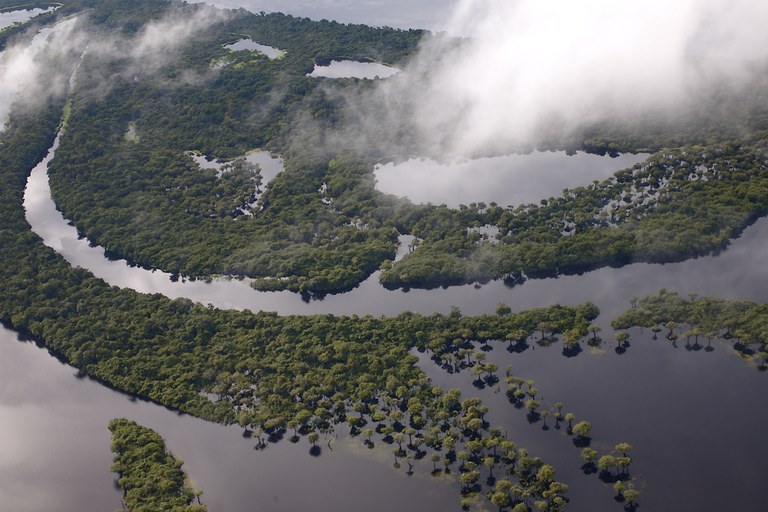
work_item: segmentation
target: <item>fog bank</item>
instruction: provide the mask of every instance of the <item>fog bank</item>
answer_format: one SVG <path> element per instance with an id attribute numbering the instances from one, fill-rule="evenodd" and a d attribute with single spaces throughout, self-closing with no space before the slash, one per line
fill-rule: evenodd
<path id="1" fill-rule="evenodd" d="M 768 3 L 749 0 L 653 0 L 618 2 L 607 0 L 584 0 L 577 2 L 558 0 L 461 0 L 444 24 L 448 37 L 433 37 L 424 43 L 419 53 L 399 75 L 382 83 L 374 96 L 353 102 L 350 119 L 365 126 L 364 133 L 381 134 L 383 123 L 391 129 L 409 126 L 430 152 L 459 158 L 484 153 L 504 153 L 508 148 L 529 145 L 554 135 L 566 135 L 577 127 L 607 120 L 628 120 L 654 112 L 665 113 L 690 106 L 718 90 L 737 91 L 750 77 L 753 70 L 765 65 L 768 52 Z"/>

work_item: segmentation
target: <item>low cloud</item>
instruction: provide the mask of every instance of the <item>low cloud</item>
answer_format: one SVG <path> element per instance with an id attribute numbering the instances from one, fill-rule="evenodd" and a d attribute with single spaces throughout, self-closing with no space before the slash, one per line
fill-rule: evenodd
<path id="1" fill-rule="evenodd" d="M 14 102 L 24 105 L 36 104 L 41 98 L 64 87 L 56 77 L 57 71 L 47 66 L 45 61 L 56 60 L 67 52 L 76 36 L 75 31 L 76 19 L 69 19 L 54 26 L 43 29 L 32 37 L 6 48 L 0 57 L 0 124 L 4 124 L 8 117 L 11 107 Z"/>
<path id="2" fill-rule="evenodd" d="M 768 50 L 768 3 L 749 0 L 652 0 L 621 2 L 610 0 L 583 0 L 579 2 L 548 0 L 461 0 L 443 25 L 448 36 L 428 39 L 402 73 L 381 83 L 372 96 L 350 100 L 349 117 L 371 141 L 382 140 L 381 131 L 408 128 L 426 153 L 458 158 L 484 153 L 502 153 L 512 148 L 531 145 L 554 133 L 564 136 L 581 125 L 605 121 L 628 120 L 655 112 L 663 114 L 693 105 L 714 90 L 735 91 L 750 78 L 752 71 L 765 67 Z"/>
<path id="3" fill-rule="evenodd" d="M 26 36 L 13 40 L 0 57 L 0 122 L 4 123 L 14 103 L 20 106 L 36 104 L 50 93 L 62 93 L 66 90 L 69 78 L 79 58 L 87 47 L 88 57 L 106 65 L 91 68 L 93 73 L 106 73 L 101 76 L 88 76 L 91 92 L 104 93 L 116 81 L 130 79 L 141 73 L 154 73 L 177 57 L 181 49 L 197 34 L 226 19 L 230 12 L 203 5 L 190 9 L 172 8 L 160 19 L 147 23 L 135 35 L 104 33 L 88 24 L 87 15 L 71 18 L 45 28 L 32 27 Z M 115 68 L 105 64 L 117 60 L 124 64 L 119 74 L 112 74 Z M 200 77 L 188 77 L 194 81 Z"/>
<path id="4" fill-rule="evenodd" d="M 199 5 L 191 17 L 188 9 L 177 9 L 173 8 L 161 19 L 150 22 L 143 27 L 134 41 L 128 43 L 129 53 L 133 60 L 143 68 L 152 70 L 160 68 L 176 55 L 178 51 L 196 35 L 227 19 L 229 12 L 204 5 Z"/>

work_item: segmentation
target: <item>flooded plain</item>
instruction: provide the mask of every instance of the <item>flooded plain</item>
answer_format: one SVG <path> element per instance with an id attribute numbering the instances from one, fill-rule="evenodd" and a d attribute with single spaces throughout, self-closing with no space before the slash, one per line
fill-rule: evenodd
<path id="1" fill-rule="evenodd" d="M 274 47 L 258 43 L 248 38 L 243 38 L 236 42 L 225 46 L 225 48 L 234 51 L 256 51 L 262 53 L 272 60 L 279 58 L 285 53 L 284 51 Z"/>
<path id="2" fill-rule="evenodd" d="M 534 379 L 545 404 L 564 401 L 566 410 L 592 422 L 595 447 L 604 450 L 621 441 L 634 445 L 632 472 L 639 480 L 641 510 L 660 512 L 680 511 L 763 510 L 768 491 L 761 478 L 768 472 L 768 447 L 761 441 L 767 416 L 758 399 L 768 390 L 767 374 L 748 364 L 725 343 L 715 342 L 711 352 L 651 337 L 651 333 L 634 330 L 626 353 L 616 353 L 609 319 L 629 306 L 629 298 L 662 289 L 768 302 L 768 220 L 760 219 L 721 253 L 667 265 L 634 264 L 575 275 L 526 282 L 511 289 L 500 282 L 435 290 L 388 291 L 379 285 L 377 272 L 351 292 L 308 302 L 289 292 L 255 292 L 245 281 L 227 280 L 173 282 L 168 274 L 128 266 L 124 261 L 109 261 L 100 247 L 91 247 L 57 211 L 47 184 L 46 161 L 31 173 L 24 203 L 31 228 L 73 265 L 83 267 L 113 285 L 189 299 L 223 308 L 277 311 L 282 314 L 325 313 L 391 315 L 404 311 L 448 313 L 453 305 L 466 314 L 492 313 L 501 301 L 518 310 L 558 303 L 573 304 L 591 300 L 603 311 L 598 320 L 607 342 L 598 349 L 587 347 L 576 357 L 563 357 L 559 343 L 547 348 L 533 345 L 521 353 L 508 352 L 505 344 L 494 344 L 487 357 L 504 369 L 509 363 L 521 377 Z M 159 431 L 172 451 L 185 461 L 185 470 L 203 492 L 203 502 L 213 511 L 291 511 L 302 510 L 431 511 L 459 510 L 459 483 L 430 478 L 428 462 L 411 477 L 393 468 L 389 450 L 366 450 L 358 440 L 345 440 L 343 425 L 339 436 L 321 440 L 322 456 L 312 458 L 305 438 L 295 445 L 285 441 L 257 450 L 238 428 L 213 424 L 131 398 L 78 375 L 77 371 L 8 329 L 0 328 L 0 489 L 4 509 L 22 512 L 120 509 L 120 492 L 113 486 L 108 420 L 121 415 Z M 578 451 L 563 430 L 544 430 L 541 422 L 530 424 L 522 411 L 513 408 L 496 388 L 475 389 L 470 373 L 447 374 L 422 353 L 420 366 L 443 388 L 458 386 L 467 394 L 480 396 L 490 407 L 489 420 L 507 431 L 513 440 L 556 466 L 559 478 L 570 485 L 571 511 L 621 511 L 609 486 L 581 473 Z M 478 173 L 469 180 L 457 174 L 462 190 L 419 199 L 413 190 L 389 191 L 413 200 L 454 205 L 480 200 L 505 205 L 559 194 L 563 188 L 589 183 L 629 164 L 607 159 L 613 169 L 571 171 L 578 183 L 567 182 L 565 171 L 545 178 L 532 170 L 510 179 L 510 186 L 477 189 L 501 171 L 463 170 Z M 378 170 L 380 188 L 388 178 Z M 566 158 L 542 153 L 541 158 Z"/>
<path id="3" fill-rule="evenodd" d="M 560 151 L 536 151 L 528 154 L 515 154 L 451 162 L 438 162 L 428 159 L 410 159 L 399 164 L 390 163 L 377 166 L 375 170 L 376 188 L 381 192 L 407 198 L 416 203 L 444 204 L 452 208 L 478 201 L 494 202 L 501 206 L 528 204 L 552 197 L 560 197 L 564 188 L 573 188 L 590 184 L 594 180 L 602 180 L 611 176 L 615 171 L 629 167 L 644 160 L 648 154 L 623 154 L 614 158 L 579 152 L 572 156 Z"/>
<path id="4" fill-rule="evenodd" d="M 435 290 L 389 291 L 379 285 L 377 273 L 350 292 L 308 302 L 289 292 L 256 292 L 244 281 L 228 280 L 172 282 L 169 275 L 128 266 L 125 262 L 107 260 L 99 247 L 91 247 L 56 210 L 47 184 L 46 161 L 31 173 L 24 204 L 33 230 L 72 264 L 86 267 L 110 284 L 213 304 L 217 307 L 276 311 L 282 314 L 328 313 L 389 315 L 408 310 L 424 313 L 444 312 L 456 306 L 465 314 L 491 313 L 502 302 L 517 310 L 558 303 L 594 302 L 603 311 L 598 320 L 608 342 L 598 349 L 586 347 L 577 357 L 563 357 L 559 346 L 530 348 L 522 353 L 510 353 L 500 343 L 487 356 L 503 369 L 510 363 L 518 375 L 535 380 L 545 404 L 563 400 L 568 411 L 592 422 L 595 446 L 604 450 L 621 441 L 634 445 L 632 471 L 639 479 L 642 507 L 661 512 L 685 509 L 714 512 L 730 504 L 741 510 L 758 510 L 768 491 L 756 481 L 768 468 L 768 450 L 756 442 L 768 415 L 753 399 L 768 389 L 766 374 L 747 364 L 728 345 L 716 342 L 712 352 L 691 349 L 633 330 L 629 349 L 619 356 L 609 326 L 610 319 L 629 306 L 629 296 L 654 293 L 661 287 L 681 292 L 768 301 L 768 219 L 760 219 L 720 254 L 664 265 L 636 264 L 575 275 L 526 282 L 511 289 L 500 282 Z M 118 499 L 108 475 L 109 456 L 106 423 L 111 416 L 126 416 L 158 430 L 186 463 L 190 475 L 205 492 L 204 499 L 215 510 L 243 510 L 248 504 L 269 511 L 305 509 L 311 501 L 315 510 L 374 508 L 373 501 L 384 510 L 458 510 L 458 483 L 431 480 L 428 463 L 412 477 L 393 469 L 387 453 L 367 452 L 358 441 L 334 440 L 335 450 L 325 450 L 321 458 L 310 457 L 304 439 L 297 446 L 284 441 L 263 451 L 252 450 L 236 428 L 210 424 L 146 403 L 138 403 L 83 378 L 33 345 L 15 342 L 13 332 L 4 330 L 2 348 L 10 376 L 15 368 L 25 368 L 24 377 L 37 381 L 34 393 L 19 392 L 22 376 L 3 380 L 3 401 L 11 403 L 3 428 L 15 469 L 0 494 L 19 492 L 41 468 L 52 489 L 67 489 L 75 503 L 99 492 L 104 500 Z M 559 478 L 570 484 L 574 510 L 621 510 L 613 501 L 610 486 L 582 473 L 578 451 L 562 430 L 543 430 L 540 423 L 529 424 L 524 414 L 507 403 L 503 391 L 474 389 L 469 372 L 449 375 L 423 355 L 421 366 L 442 388 L 461 387 L 466 395 L 479 395 L 491 406 L 490 421 L 508 431 L 514 441 L 558 467 Z M 17 446 L 47 446 L 51 439 L 46 428 L 25 428 L 24 424 L 57 425 L 58 434 L 73 436 L 57 450 L 47 448 L 28 460 L 15 451 Z M 64 409 L 41 403 L 48 385 L 70 397 L 58 399 Z M 73 473 L 94 474 L 88 485 L 73 479 Z M 71 446 L 89 456 L 73 457 Z M 298 481 L 307 493 L 290 490 Z M 38 499 L 56 499 L 53 492 Z M 347 495 L 341 502 L 330 496 Z"/>

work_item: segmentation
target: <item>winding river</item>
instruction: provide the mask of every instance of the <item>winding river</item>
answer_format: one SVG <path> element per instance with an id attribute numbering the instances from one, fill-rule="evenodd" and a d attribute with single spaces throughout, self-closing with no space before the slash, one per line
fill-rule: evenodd
<path id="1" fill-rule="evenodd" d="M 73 494 L 72 504 L 100 491 L 105 501 L 118 499 L 109 484 L 108 418 L 125 415 L 159 431 L 185 463 L 212 509 L 239 511 L 257 505 L 260 510 L 293 510 L 310 508 L 321 510 L 361 508 L 368 510 L 451 510 L 457 505 L 456 485 L 429 478 L 427 470 L 410 478 L 375 459 L 389 460 L 387 452 L 368 452 L 355 441 L 335 440 L 318 460 L 308 456 L 305 444 L 279 443 L 262 452 L 252 450 L 237 428 L 214 425 L 149 404 L 133 402 L 86 379 L 76 379 L 73 372 L 30 344 L 2 343 L 5 380 L 0 403 L 9 408 L 3 441 L 11 446 L 43 446 L 36 454 L 50 461 L 45 464 L 16 455 L 12 481 L 21 479 L 20 488 L 44 477 Z M 756 479 L 765 472 L 768 449 L 755 442 L 768 415 L 751 398 L 767 387 L 764 375 L 749 367 L 728 347 L 717 344 L 714 352 L 689 351 L 634 331 L 629 352 L 619 357 L 610 346 L 568 359 L 555 347 L 512 354 L 499 347 L 488 356 L 503 368 L 510 363 L 523 377 L 534 379 L 546 400 L 566 402 L 568 409 L 593 422 L 595 439 L 607 447 L 625 440 L 636 446 L 633 473 L 642 475 L 643 505 L 654 511 L 689 509 L 708 512 L 741 502 L 740 510 L 750 510 L 768 496 Z M 30 227 L 73 265 L 82 266 L 113 285 L 190 299 L 224 308 L 271 310 L 284 314 L 334 313 L 387 315 L 409 310 L 427 313 L 458 307 L 466 314 L 489 313 L 502 301 L 517 310 L 557 303 L 573 304 L 591 300 L 601 308 L 600 322 L 608 333 L 608 320 L 628 306 L 628 297 L 656 292 L 659 288 L 768 301 L 768 219 L 759 220 L 721 254 L 665 265 L 636 264 L 550 279 L 532 280 L 511 289 L 497 281 L 478 288 L 466 286 L 437 290 L 388 291 L 379 285 L 376 273 L 353 291 L 309 303 L 288 292 L 256 292 L 244 281 L 228 280 L 172 282 L 167 274 L 129 266 L 123 261 L 108 261 L 100 247 L 91 247 L 60 214 L 51 198 L 46 169 L 56 145 L 47 158 L 30 173 L 24 202 Z M 421 364 L 437 384 L 480 395 L 492 407 L 492 420 L 508 429 L 518 443 L 557 465 L 560 478 L 569 483 L 574 502 L 601 511 L 610 501 L 610 491 L 594 477 L 582 476 L 576 450 L 562 433 L 527 424 L 525 415 L 506 404 L 502 393 L 472 388 L 470 374 L 448 375 L 425 359 Z M 26 384 L 37 391 L 17 400 L 15 390 Z M 726 479 L 728 492 L 702 492 L 698 489 L 718 489 Z M 66 435 L 73 438 L 54 449 L 50 444 Z M 87 485 L 72 474 L 92 474 Z M 57 424 L 54 438 L 48 432 L 48 424 Z M 14 334 L 4 330 L 2 336 L 11 340 Z M 37 505 L 16 510 L 41 510 Z M 0 468 L 2 478 L 12 467 Z M 301 484 L 301 493 L 291 489 Z"/>
<path id="2" fill-rule="evenodd" d="M 309 444 L 282 442 L 259 451 L 237 428 L 213 424 L 125 396 L 91 381 L 8 329 L 0 328 L 0 492 L 4 509 L 22 512 L 120 509 L 120 492 L 113 487 L 107 421 L 123 415 L 160 432 L 173 452 L 183 459 L 189 476 L 204 490 L 203 502 L 217 512 L 256 510 L 267 512 L 307 510 L 436 511 L 458 510 L 458 483 L 430 478 L 427 466 L 410 477 L 392 467 L 388 449 L 367 450 L 360 442 L 333 438 L 316 458 L 308 455 Z M 652 340 L 648 332 L 633 331 L 629 349 L 621 356 L 610 345 L 566 359 L 556 346 L 511 353 L 498 346 L 487 356 L 502 368 L 509 364 L 524 378 L 532 378 L 545 401 L 565 401 L 566 409 L 593 422 L 593 436 L 600 450 L 622 440 L 635 445 L 633 473 L 639 476 L 642 509 L 657 512 L 677 511 L 762 510 L 768 494 L 762 478 L 768 471 L 768 445 L 761 442 L 768 414 L 759 399 L 768 390 L 767 375 L 746 364 L 727 345 L 715 343 L 713 352 L 675 347 L 665 340 Z M 406 310 L 427 313 L 458 307 L 466 314 L 489 313 L 502 301 L 516 310 L 556 303 L 573 304 L 591 300 L 601 308 L 600 322 L 608 336 L 610 319 L 629 305 L 629 296 L 656 292 L 659 288 L 768 302 L 768 220 L 760 219 L 720 254 L 667 265 L 634 264 L 619 269 L 607 268 L 579 275 L 529 281 L 512 289 L 496 281 L 478 288 L 467 286 L 436 290 L 389 291 L 379 286 L 377 273 L 350 292 L 307 303 L 289 292 L 255 292 L 245 281 L 228 280 L 172 282 L 167 274 L 128 266 L 124 261 L 107 261 L 102 248 L 90 247 L 62 217 L 51 200 L 46 170 L 51 155 L 31 172 L 24 202 L 31 229 L 73 265 L 84 267 L 111 284 L 231 308 L 276 311 L 283 314 L 328 313 L 390 315 Z M 558 478 L 570 484 L 574 510 L 621 510 L 608 486 L 581 474 L 577 450 L 562 432 L 526 422 L 524 414 L 505 403 L 504 393 L 473 388 L 469 373 L 448 375 L 424 357 L 421 364 L 436 384 L 480 395 L 491 408 L 490 421 L 507 429 L 516 442 L 558 467 Z"/>
<path id="3" fill-rule="evenodd" d="M 498 303 L 503 302 L 518 310 L 558 303 L 573 304 L 589 301 L 596 303 L 608 318 L 626 308 L 630 296 L 654 293 L 663 287 L 677 291 L 758 300 L 768 300 L 765 284 L 768 280 L 768 220 L 762 218 L 721 254 L 672 264 L 635 264 L 620 268 L 605 268 L 584 274 L 530 281 L 510 289 L 498 280 L 476 289 L 472 284 L 439 290 L 388 291 L 378 284 L 378 271 L 350 292 L 326 297 L 320 301 L 305 302 L 296 294 L 289 292 L 259 292 L 251 288 L 246 280 L 218 278 L 209 283 L 201 281 L 172 281 L 170 274 L 130 266 L 123 260 L 107 260 L 103 248 L 91 246 L 87 240 L 78 237 L 77 230 L 58 211 L 52 199 L 47 177 L 47 165 L 56 150 L 56 142 L 47 157 L 30 173 L 24 203 L 28 222 L 43 241 L 75 266 L 86 268 L 110 284 L 147 293 L 161 293 L 171 298 L 185 297 L 201 303 L 229 309 L 269 310 L 284 314 L 304 314 L 321 313 L 391 315 L 408 310 L 422 313 L 449 312 L 452 306 L 459 307 L 466 315 L 492 312 Z M 401 244 L 399 256 L 407 250 L 407 244 Z M 570 157 L 561 152 L 565 164 Z"/>

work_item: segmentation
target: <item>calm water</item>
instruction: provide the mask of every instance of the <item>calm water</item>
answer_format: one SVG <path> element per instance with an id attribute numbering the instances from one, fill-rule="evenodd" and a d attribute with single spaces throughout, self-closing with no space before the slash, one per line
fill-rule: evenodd
<path id="1" fill-rule="evenodd" d="M 250 288 L 246 281 L 217 279 L 210 283 L 199 281 L 172 282 L 169 274 L 129 266 L 123 260 L 113 261 L 105 259 L 103 248 L 90 246 L 87 240 L 79 239 L 75 228 L 62 217 L 51 198 L 46 169 L 51 154 L 31 172 L 25 195 L 27 218 L 33 230 L 43 238 L 44 242 L 65 257 L 72 265 L 86 268 L 112 285 L 131 288 L 148 293 L 162 293 L 172 298 L 187 297 L 198 302 L 224 308 L 276 311 L 285 314 L 331 313 L 389 315 L 408 310 L 425 313 L 450 311 L 451 306 L 459 307 L 466 314 L 491 313 L 499 302 L 505 302 L 517 310 L 557 303 L 574 304 L 590 300 L 598 304 L 605 313 L 612 316 L 624 309 L 630 296 L 653 293 L 664 287 L 684 293 L 695 292 L 704 295 L 719 295 L 768 301 L 768 245 L 768 220 L 762 219 L 752 226 L 721 255 L 704 257 L 681 263 L 661 265 L 635 264 L 618 269 L 606 268 L 580 275 L 562 276 L 556 279 L 532 280 L 511 289 L 500 282 L 492 282 L 477 289 L 470 285 L 438 290 L 389 291 L 379 285 L 377 272 L 351 292 L 327 297 L 321 301 L 304 302 L 298 295 L 287 292 L 258 292 Z M 572 158 L 559 153 L 561 159 L 567 160 Z M 401 245 L 401 252 L 407 249 L 407 242 Z"/>
<path id="2" fill-rule="evenodd" d="M 319 20 L 324 19 L 335 20 L 342 23 L 360 23 L 372 26 L 387 26 L 404 29 L 413 28 L 439 29 L 443 19 L 459 0 L 424 0 L 417 2 L 406 0 L 324 0 L 319 2 L 315 0 L 210 0 L 205 3 L 230 8 L 242 7 L 253 12 L 265 11 L 270 12 L 279 12 Z"/>
<path id="3" fill-rule="evenodd" d="M 714 352 L 686 351 L 683 341 L 676 349 L 664 338 L 653 340 L 650 333 L 633 330 L 629 348 L 624 355 L 615 354 L 613 342 L 598 351 L 587 348 L 576 358 L 564 358 L 558 346 L 530 349 L 520 354 L 510 354 L 501 345 L 488 354 L 488 360 L 496 361 L 503 370 L 510 363 L 518 376 L 535 381 L 543 403 L 565 402 L 565 411 L 592 422 L 593 447 L 599 451 L 609 451 L 617 442 L 628 442 L 634 446 L 631 470 L 641 491 L 640 509 L 654 512 L 735 510 L 756 512 L 763 510 L 768 490 L 762 482 L 768 468 L 768 445 L 754 441 L 761 437 L 768 414 L 757 398 L 768 390 L 767 375 L 748 365 L 726 345 L 713 342 Z M 439 385 L 446 386 L 461 384 L 463 390 L 481 397 L 491 409 L 490 422 L 503 425 L 518 443 L 546 460 L 555 461 L 559 477 L 569 484 L 573 510 L 623 510 L 611 499 L 614 492 L 594 475 L 582 475 L 580 453 L 563 430 L 542 431 L 542 422 L 530 426 L 523 411 L 515 409 L 507 402 L 503 392 L 495 393 L 493 389 L 479 391 L 472 386 L 469 371 L 458 377 L 446 375 L 428 360 L 424 365 Z M 547 424 L 551 427 L 555 424 L 550 417 Z"/>
<path id="4" fill-rule="evenodd" d="M 19 10 L 0 13 L 0 29 L 8 27 L 16 23 L 23 23 L 40 14 L 53 11 L 55 9 L 53 8 L 44 9 L 37 8 L 29 10 Z"/>
<path id="5" fill-rule="evenodd" d="M 612 175 L 615 171 L 629 167 L 647 158 L 647 154 L 624 154 L 614 158 L 582 153 L 568 156 L 561 152 L 536 152 L 529 154 L 518 154 L 448 163 L 441 163 L 427 159 L 410 159 L 402 163 L 378 165 L 375 170 L 376 188 L 382 192 L 408 198 L 415 203 L 445 204 L 455 209 L 461 204 L 482 201 L 487 203 L 494 202 L 502 206 L 526 204 L 553 197 L 561 197 L 563 188 L 572 188 L 589 184 L 594 180 L 602 180 Z"/>
<path id="6" fill-rule="evenodd" d="M 254 50 L 264 54 L 270 59 L 275 59 L 281 56 L 284 52 L 282 50 L 269 46 L 258 43 L 248 38 L 244 38 L 232 44 L 224 46 L 225 48 L 234 51 Z"/>
<path id="7" fill-rule="evenodd" d="M 767 389 L 766 376 L 751 368 L 723 344 L 713 352 L 691 352 L 635 332 L 628 352 L 619 357 L 610 345 L 600 352 L 586 351 L 576 358 L 564 358 L 557 347 L 533 349 L 513 356 L 499 347 L 489 355 L 503 368 L 510 363 L 522 377 L 535 379 L 545 401 L 565 401 L 567 410 L 593 422 L 595 442 L 604 449 L 622 440 L 635 445 L 633 472 L 643 476 L 644 495 L 641 504 L 654 511 L 694 510 L 716 511 L 728 503 L 738 504 L 738 510 L 758 510 L 765 493 L 755 480 L 768 469 L 766 449 L 755 443 L 767 413 L 752 398 Z M 222 307 L 275 310 L 283 313 L 394 314 L 401 311 L 446 312 L 455 305 L 466 314 L 491 313 L 500 301 L 518 310 L 555 303 L 576 304 L 590 299 L 601 308 L 605 338 L 612 339 L 609 320 L 628 306 L 630 296 L 652 293 L 663 287 L 679 291 L 768 301 L 768 220 L 762 218 L 721 254 L 668 265 L 635 264 L 619 269 L 607 268 L 581 275 L 530 281 L 511 289 L 496 281 L 478 289 L 468 286 L 436 290 L 388 291 L 379 286 L 375 275 L 351 292 L 308 303 L 289 293 L 258 293 L 240 281 L 171 282 L 166 274 L 129 267 L 124 262 L 106 261 L 101 249 L 88 246 L 56 211 L 50 196 L 44 162 L 31 173 L 25 203 L 31 227 L 72 263 L 84 266 L 112 284 L 163 293 L 171 297 L 185 296 Z M 217 503 L 216 510 L 239 510 L 250 498 L 261 507 L 265 499 L 277 511 L 302 506 L 289 500 L 311 499 L 307 494 L 286 491 L 290 497 L 251 497 L 251 475 L 258 475 L 266 490 L 279 489 L 285 480 L 260 467 L 284 464 L 284 471 L 305 484 L 328 490 L 340 481 L 325 477 L 336 474 L 336 463 L 365 481 L 351 494 L 364 501 L 373 492 L 371 478 L 387 485 L 406 485 L 406 505 L 381 498 L 382 509 L 429 510 L 455 509 L 456 486 L 446 488 L 436 482 L 409 482 L 386 463 L 376 464 L 368 457 L 336 452 L 322 456 L 322 464 L 306 455 L 306 447 L 283 443 L 265 453 L 245 451 L 238 431 L 176 415 L 152 404 L 128 404 L 125 397 L 90 382 L 72 377 L 73 372 L 31 345 L 11 344 L 13 353 L 23 348 L 34 363 L 12 362 L 13 367 L 31 367 L 30 375 L 49 375 L 49 365 L 64 369 L 68 383 L 53 382 L 58 389 L 72 389 L 72 400 L 79 402 L 72 421 L 87 421 L 92 430 L 72 428 L 72 436 L 83 436 L 66 444 L 108 460 L 106 432 L 101 443 L 92 442 L 111 416 L 127 415 L 170 436 L 169 445 L 188 462 L 188 470 L 204 490 L 209 504 Z M 507 405 L 502 395 L 487 389 L 480 394 L 493 408 L 492 420 L 510 431 L 514 440 L 559 467 L 560 477 L 570 484 L 576 510 L 611 510 L 617 507 L 611 500 L 612 492 L 594 477 L 581 476 L 578 452 L 560 432 L 528 425 L 523 414 Z M 447 375 L 427 360 L 422 365 L 437 383 L 445 387 L 462 386 L 469 395 L 479 393 L 470 384 L 469 374 Z M 16 425 L 7 428 L 12 446 L 36 443 L 34 433 Z M 92 486 L 66 483 L 67 475 L 44 474 L 75 494 L 95 492 Z M 76 463 L 67 453 L 49 455 L 69 467 Z M 59 422 L 63 413 L 53 408 L 50 418 L 39 423 Z M 86 396 L 98 391 L 113 408 Z M 37 474 L 36 467 L 20 463 L 27 475 Z M 346 502 L 326 505 L 348 510 L 354 508 Z M 433 503 L 433 494 L 443 490 L 448 495 Z M 35 396 L 19 399 L 34 408 Z M 228 450 L 240 456 L 233 463 Z"/>
<path id="8" fill-rule="evenodd" d="M 362 62 L 343 60 L 342 61 L 332 60 L 329 65 L 325 66 L 315 65 L 313 71 L 307 75 L 311 77 L 340 78 L 359 78 L 376 79 L 389 77 L 399 72 L 399 69 L 381 64 L 372 62 Z"/>
<path id="9" fill-rule="evenodd" d="M 259 150 L 256 150 L 244 155 L 245 160 L 253 164 L 257 164 L 260 168 L 261 182 L 261 188 L 265 188 L 268 183 L 280 172 L 283 170 L 283 159 L 268 152 Z M 204 156 L 199 154 L 191 153 L 190 156 L 201 168 L 216 170 L 219 177 L 221 174 L 221 169 L 225 162 L 210 160 Z"/>
<path id="10" fill-rule="evenodd" d="M 226 427 L 178 414 L 153 404 L 135 401 L 87 379 L 76 379 L 74 369 L 62 364 L 32 343 L 20 343 L 13 332 L 0 327 L 0 496 L 3 510 L 16 512 L 118 510 L 120 494 L 113 486 L 108 421 L 114 417 L 127 417 L 156 430 L 165 438 L 170 449 L 185 461 L 185 471 L 204 491 L 203 500 L 213 512 L 239 512 L 255 510 L 262 512 L 310 510 L 324 511 L 363 510 L 386 512 L 393 510 L 450 510 L 456 502 L 452 485 L 431 479 L 425 473 L 409 477 L 377 459 L 390 455 L 367 451 L 357 440 L 332 442 L 333 453 L 322 440 L 323 453 L 317 458 L 308 455 L 310 444 L 303 440 L 295 445 L 288 442 L 271 445 L 264 451 L 254 450 L 256 442 L 243 438 L 240 428 Z"/>
<path id="11" fill-rule="evenodd" d="M 391 468 L 391 454 L 363 449 L 361 443 L 338 441 L 319 458 L 310 457 L 305 439 L 297 445 L 284 442 L 260 452 L 234 428 L 212 424 L 131 399 L 86 379 L 77 379 L 74 371 L 31 343 L 21 343 L 14 332 L 0 328 L 0 491 L 3 509 L 23 512 L 119 509 L 119 494 L 111 483 L 108 419 L 123 415 L 157 430 L 182 460 L 191 478 L 204 490 L 203 500 L 214 511 L 363 510 L 441 511 L 458 509 L 458 484 L 434 481 L 422 471 L 410 478 Z M 768 493 L 761 479 L 768 471 L 768 448 L 761 442 L 766 411 L 755 398 L 765 394 L 768 376 L 749 366 L 724 345 L 715 344 L 715 352 L 689 351 L 634 331 L 629 350 L 620 357 L 610 344 L 598 353 L 586 349 L 576 358 L 564 358 L 557 346 L 510 354 L 500 346 L 488 354 L 502 369 L 510 362 L 521 377 L 534 379 L 545 402 L 564 401 L 566 410 L 592 422 L 594 440 L 601 449 L 623 440 L 635 445 L 633 471 L 646 483 L 640 509 L 654 512 L 735 510 L 761 512 Z M 243 282 L 172 283 L 167 275 L 105 260 L 102 249 L 89 247 L 54 209 L 43 164 L 31 174 L 25 205 L 32 228 L 74 265 L 84 266 L 109 283 L 230 308 L 266 309 L 286 313 L 393 314 L 406 310 L 428 313 L 458 307 L 466 314 L 491 313 L 499 302 L 509 303 L 515 310 L 556 303 L 572 304 L 592 300 L 604 311 L 600 319 L 606 339 L 612 337 L 608 324 L 611 317 L 628 306 L 630 296 L 652 293 L 663 287 L 679 291 L 768 301 L 768 220 L 760 220 L 721 254 L 670 265 L 635 264 L 619 269 L 603 269 L 583 275 L 531 281 L 512 289 L 497 283 L 437 290 L 387 291 L 378 285 L 376 274 L 351 292 L 308 303 L 290 293 L 256 293 Z M 541 424 L 528 425 L 524 414 L 507 404 L 502 393 L 472 388 L 470 374 L 448 375 L 425 359 L 421 365 L 443 387 L 459 386 L 482 397 L 492 408 L 491 421 L 506 428 L 514 440 L 557 466 L 560 478 L 571 485 L 572 511 L 621 511 L 609 487 L 580 473 L 578 451 L 560 431 L 541 431 Z M 387 20 L 399 16 L 392 7 L 400 4 L 360 2 L 346 10 L 352 18 L 358 12 L 383 13 L 378 24 L 404 26 Z M 308 3 L 305 15 L 320 18 L 344 9 L 343 2 Z M 412 7 L 412 20 L 438 5 L 451 2 L 426 2 Z M 276 5 L 276 11 L 305 7 L 299 2 Z M 555 193 L 572 185 L 549 179 Z M 268 3 L 248 8 L 269 10 Z M 483 195 L 466 201 L 493 200 Z"/>

